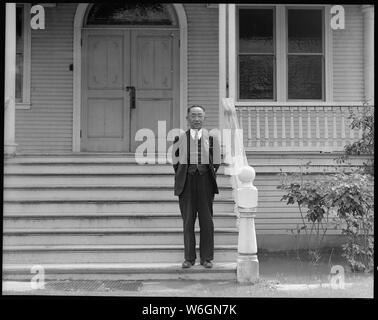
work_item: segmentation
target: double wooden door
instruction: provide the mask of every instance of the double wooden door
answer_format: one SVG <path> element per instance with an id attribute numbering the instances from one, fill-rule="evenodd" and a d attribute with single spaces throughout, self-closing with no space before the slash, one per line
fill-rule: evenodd
<path id="1" fill-rule="evenodd" d="M 158 130 L 158 121 L 165 121 L 167 131 L 174 127 L 178 126 L 179 118 L 179 50 L 178 31 L 142 29 L 136 30 L 109 29 L 101 30 L 87 29 L 83 31 L 82 58 L 83 63 L 82 74 L 82 82 L 81 147 L 82 151 L 113 152 L 127 152 L 135 150 L 140 141 L 135 141 L 135 135 L 138 130 L 143 128 L 152 130 L 157 138 Z"/>

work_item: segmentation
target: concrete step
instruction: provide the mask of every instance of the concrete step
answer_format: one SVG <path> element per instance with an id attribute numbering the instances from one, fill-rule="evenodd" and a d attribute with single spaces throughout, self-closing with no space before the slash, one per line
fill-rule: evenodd
<path id="1" fill-rule="evenodd" d="M 100 186 L 141 187 L 145 186 L 154 187 L 164 186 L 173 188 L 174 184 L 174 175 L 162 174 L 146 175 L 148 174 L 114 174 L 110 175 L 88 174 L 65 174 L 67 175 L 56 174 L 34 175 L 26 174 L 16 175 L 14 174 L 4 175 L 4 188 L 19 187 L 29 188 L 38 187 L 74 186 L 82 187 L 94 185 Z M 229 176 L 219 175 L 217 179 L 218 186 L 223 187 L 231 187 Z"/>
<path id="2" fill-rule="evenodd" d="M 173 263 L 112 263 L 108 264 L 104 263 L 78 264 L 80 263 L 70 264 L 44 264 L 45 278 L 46 281 L 53 280 L 112 280 L 114 281 L 119 280 L 236 280 L 236 262 L 231 262 L 225 263 L 214 261 L 212 269 L 206 269 L 197 262 L 191 269 L 182 269 L 181 265 L 181 261 Z M 3 266 L 3 280 L 7 280 L 30 281 L 35 274 L 31 272 L 33 264 L 7 264 Z"/>
<path id="3" fill-rule="evenodd" d="M 93 228 L 87 229 L 81 228 L 55 229 L 3 229 L 3 245 L 7 246 L 36 245 L 74 245 L 78 244 L 85 245 L 111 245 L 126 244 L 131 245 L 142 244 L 146 245 L 153 244 L 183 244 L 183 232 L 182 228 L 158 228 L 101 228 L 97 229 Z M 220 245 L 237 244 L 238 232 L 235 226 L 234 228 L 216 228 L 214 231 L 214 242 Z M 195 230 L 196 237 L 198 244 L 200 238 L 198 229 Z"/>
<path id="4" fill-rule="evenodd" d="M 174 195 L 174 191 L 172 187 L 142 187 L 138 188 L 134 187 L 106 186 L 88 186 L 84 188 L 78 187 L 64 187 L 58 186 L 54 188 L 50 187 L 40 187 L 31 189 L 23 188 L 8 188 L 4 190 L 3 196 L 5 201 L 21 201 L 25 200 L 38 201 L 42 201 L 46 199 L 56 201 L 84 200 L 91 201 L 122 201 L 127 200 L 131 201 L 155 200 L 153 201 L 175 200 L 178 198 Z M 232 190 L 228 188 L 220 191 L 218 198 L 230 200 L 232 199 Z"/>
<path id="5" fill-rule="evenodd" d="M 159 245 L 154 245 L 54 245 L 7 246 L 3 246 L 3 264 L 35 264 L 42 265 L 50 263 L 111 263 L 151 263 L 182 262 L 184 255 L 184 249 L 183 245 Z M 214 249 L 214 260 L 220 262 L 235 262 L 237 257 L 237 245 L 216 245 Z M 199 251 L 197 251 L 197 256 L 199 259 Z"/>
<path id="6" fill-rule="evenodd" d="M 178 196 L 174 199 L 165 201 L 151 201 L 146 200 L 140 201 L 121 201 L 117 200 L 113 201 L 108 200 L 104 201 L 97 200 L 89 201 L 81 199 L 72 201 L 65 200 L 57 201 L 50 199 L 45 199 L 42 201 L 21 201 L 16 199 L 12 201 L 3 201 L 3 211 L 5 216 L 9 214 L 22 214 L 24 213 L 32 215 L 53 214 L 87 214 L 130 213 L 134 214 L 141 213 L 175 213 L 179 212 Z M 220 200 L 216 194 L 213 206 L 214 213 L 232 213 L 234 209 L 234 205 L 233 201 Z"/>
<path id="7" fill-rule="evenodd" d="M 59 212 L 55 213 L 36 213 L 32 214 L 26 213 L 8 213 L 4 212 L 3 221 L 3 230 L 16 229 L 32 229 L 36 228 L 45 229 L 62 229 L 75 227 L 76 228 L 116 228 L 122 226 L 130 228 L 150 228 L 158 226 L 163 226 L 167 228 L 175 228 L 182 227 L 182 219 L 177 207 L 177 211 L 173 213 L 167 213 L 163 212 L 151 213 L 146 212 L 136 213 L 63 213 Z M 235 216 L 233 212 L 228 213 L 226 212 L 222 213 L 214 212 L 214 224 L 215 228 L 235 227 Z M 198 224 L 198 218 L 196 223 Z"/>

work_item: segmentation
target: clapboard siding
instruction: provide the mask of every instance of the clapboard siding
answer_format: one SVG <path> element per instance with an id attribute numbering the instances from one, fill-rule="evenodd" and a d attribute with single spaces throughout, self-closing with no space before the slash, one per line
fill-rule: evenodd
<path id="1" fill-rule="evenodd" d="M 280 201 L 285 192 L 276 188 L 280 183 L 280 175 L 273 173 L 257 173 L 254 183 L 259 192 L 258 205 L 255 222 L 256 224 L 256 234 L 291 234 L 291 231 L 303 225 L 299 209 L 297 204 L 293 205 L 287 205 L 285 201 Z M 331 221 L 326 235 L 342 234 L 341 233 L 340 229 L 335 229 L 335 224 Z M 305 215 L 307 210 L 305 208 L 302 213 Z M 253 160 L 249 158 L 249 163 L 252 164 Z M 308 228 L 311 228 L 311 223 L 308 223 Z M 319 179 L 319 177 L 314 176 L 314 179 Z M 305 218 L 306 224 L 307 222 L 307 218 Z"/>
<path id="2" fill-rule="evenodd" d="M 363 17 L 360 5 L 345 5 L 345 30 L 333 30 L 333 95 L 334 101 L 343 101 L 354 102 L 363 101 L 364 97 L 363 57 Z"/>
<path id="3" fill-rule="evenodd" d="M 77 4 L 58 3 L 55 7 L 45 9 L 46 15 L 45 30 L 31 30 L 31 110 L 16 110 L 16 135 L 17 151 L 30 153 L 47 152 L 70 152 L 72 148 L 72 122 L 73 100 L 73 72 L 68 69 L 73 62 L 73 20 Z"/>
<path id="4" fill-rule="evenodd" d="M 184 4 L 188 22 L 188 101 L 189 105 L 196 104 L 202 104 L 206 109 L 206 115 L 207 117 L 205 125 L 209 128 L 214 128 L 219 126 L 218 121 L 219 104 L 218 95 L 218 39 L 218 10 L 207 8 L 205 4 Z"/>

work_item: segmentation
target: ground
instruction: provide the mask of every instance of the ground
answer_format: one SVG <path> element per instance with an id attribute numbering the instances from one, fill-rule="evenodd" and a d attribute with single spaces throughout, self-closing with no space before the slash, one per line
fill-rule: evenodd
<path id="1" fill-rule="evenodd" d="M 323 255 L 321 260 L 316 263 L 301 260 L 296 256 L 292 256 L 265 254 L 260 254 L 260 278 L 255 284 L 239 284 L 235 281 L 197 281 L 181 280 L 147 281 L 94 280 L 86 281 L 46 281 L 44 289 L 31 290 L 29 282 L 3 281 L 3 295 L 61 295 L 88 296 L 143 296 L 166 297 L 287 297 L 314 298 L 373 298 L 373 273 L 352 273 L 340 256 L 333 255 Z M 344 270 L 344 288 L 334 288 L 339 284 L 331 281 L 331 268 L 336 265 L 341 266 Z"/>
<path id="2" fill-rule="evenodd" d="M 11 289 L 11 284 L 3 283 L 12 290 L 3 291 L 4 295 L 51 295 L 96 296 L 143 296 L 166 297 L 271 297 L 275 298 L 280 297 L 313 298 L 373 298 L 373 276 L 364 276 L 353 279 L 347 279 L 347 285 L 345 289 L 333 289 L 330 287 L 323 288 L 316 284 L 312 287 L 309 285 L 297 286 L 290 284 L 282 284 L 276 281 L 269 281 L 262 279 L 257 283 L 252 285 L 242 285 L 229 281 L 200 281 L 149 281 L 145 282 L 141 281 L 119 281 L 116 283 L 89 281 L 85 284 L 83 281 L 57 282 L 46 283 L 44 290 L 23 291 L 15 291 Z M 16 288 L 15 283 L 12 288 Z"/>

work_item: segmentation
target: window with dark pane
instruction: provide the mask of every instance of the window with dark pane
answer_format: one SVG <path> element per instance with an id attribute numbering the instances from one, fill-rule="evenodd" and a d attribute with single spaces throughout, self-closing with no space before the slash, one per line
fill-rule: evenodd
<path id="1" fill-rule="evenodd" d="M 99 24 L 104 25 L 110 24 L 127 25 L 176 25 L 173 9 L 170 5 L 155 3 L 141 3 L 125 3 L 119 4 L 115 3 L 97 4 L 92 7 L 88 15 L 87 20 L 87 25 L 95 25 Z"/>
<path id="2" fill-rule="evenodd" d="M 16 102 L 22 102 L 23 80 L 23 72 L 24 50 L 24 34 L 23 25 L 24 21 L 23 17 L 24 15 L 24 11 L 23 6 L 16 6 L 16 79 L 15 94 L 15 98 Z"/>
<path id="3" fill-rule="evenodd" d="M 312 99 L 319 100 L 323 99 L 324 60 L 323 35 L 323 11 L 320 9 L 289 9 L 287 14 L 288 22 L 288 99 Z"/>
<path id="4" fill-rule="evenodd" d="M 274 56 L 275 52 L 274 43 L 274 13 L 273 9 L 239 9 L 239 49 L 238 60 L 239 82 L 239 99 L 274 99 Z"/>
<path id="5" fill-rule="evenodd" d="M 323 75 L 322 56 L 289 55 L 288 60 L 288 95 L 289 99 L 322 99 L 322 79 Z"/>

